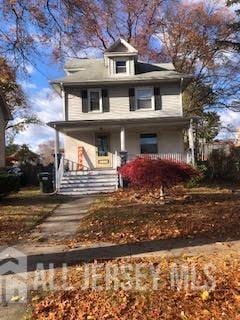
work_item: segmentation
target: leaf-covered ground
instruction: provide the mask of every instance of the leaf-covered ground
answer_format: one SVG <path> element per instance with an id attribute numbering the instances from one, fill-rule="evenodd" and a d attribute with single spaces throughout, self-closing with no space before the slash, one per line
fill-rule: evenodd
<path id="1" fill-rule="evenodd" d="M 22 239 L 26 233 L 30 230 L 43 218 L 47 215 L 62 201 L 61 197 L 40 194 L 40 191 L 36 189 L 25 189 L 15 194 L 13 194 L 5 198 L 0 199 L 0 245 L 9 244 L 15 241 Z"/>
<path id="2" fill-rule="evenodd" d="M 192 257 L 183 256 L 179 258 L 156 258 L 136 260 L 121 260 L 99 264 L 95 263 L 87 266 L 97 268 L 97 287 L 93 289 L 83 289 L 83 277 L 85 273 L 84 265 L 71 269 L 68 280 L 69 290 L 60 289 L 43 298 L 35 295 L 33 299 L 33 304 L 30 319 L 41 320 L 101 320 L 105 319 L 112 320 L 126 320 L 130 319 L 141 320 L 234 320 L 240 319 L 240 269 L 239 256 L 231 254 L 227 256 L 217 255 L 206 257 L 202 256 Z M 119 268 L 130 263 L 132 267 L 138 263 L 144 263 L 138 288 L 136 288 L 136 275 L 135 271 L 130 272 L 127 277 L 124 273 L 115 273 L 110 287 L 106 288 L 106 268 L 115 267 Z M 180 276 L 176 282 L 171 282 L 171 272 L 174 266 L 179 270 L 188 270 L 184 277 Z M 153 287 L 152 268 L 158 276 L 157 286 Z M 210 273 L 206 276 L 205 266 L 211 264 Z M 116 283 L 127 286 L 116 289 Z M 188 278 L 188 274 L 195 274 L 195 278 Z M 194 279 L 195 286 L 191 286 L 190 279 Z M 61 286 L 61 278 L 59 274 L 59 282 Z"/>
<path id="3" fill-rule="evenodd" d="M 124 243 L 130 243 L 149 240 L 180 238 L 206 238 L 219 240 L 228 238 L 231 239 L 240 239 L 240 194 L 236 194 L 215 189 L 214 193 L 201 189 L 193 192 L 191 196 L 185 199 L 180 196 L 180 200 L 163 205 L 149 201 L 144 197 L 129 191 L 125 192 L 119 192 L 106 198 L 102 198 L 93 206 L 89 215 L 83 219 L 78 231 L 76 242 L 101 242 Z"/>

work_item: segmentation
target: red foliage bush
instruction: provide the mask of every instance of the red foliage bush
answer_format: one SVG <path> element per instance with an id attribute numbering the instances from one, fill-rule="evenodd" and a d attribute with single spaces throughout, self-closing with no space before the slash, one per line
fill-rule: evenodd
<path id="1" fill-rule="evenodd" d="M 190 179 L 199 175 L 198 171 L 191 166 L 187 164 L 183 163 L 179 163 L 167 160 L 163 160 L 159 159 L 155 160 L 145 157 L 143 158 L 139 157 L 134 160 L 128 163 L 119 169 L 119 171 L 123 178 L 125 179 L 133 186 L 141 188 L 156 188 L 162 186 L 166 188 L 169 188 L 179 183 L 186 182 L 190 180 Z"/>

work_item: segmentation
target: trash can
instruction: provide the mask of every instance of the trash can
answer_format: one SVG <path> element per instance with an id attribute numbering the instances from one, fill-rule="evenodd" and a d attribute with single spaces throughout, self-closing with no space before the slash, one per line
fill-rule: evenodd
<path id="1" fill-rule="evenodd" d="M 40 188 L 41 192 L 44 193 L 52 193 L 54 191 L 53 184 L 53 175 L 51 173 L 47 172 L 42 172 L 37 176 L 39 176 Z"/>

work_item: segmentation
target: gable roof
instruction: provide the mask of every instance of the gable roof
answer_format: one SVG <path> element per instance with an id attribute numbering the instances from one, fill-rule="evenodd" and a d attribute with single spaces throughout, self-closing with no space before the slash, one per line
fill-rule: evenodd
<path id="1" fill-rule="evenodd" d="M 13 119 L 10 111 L 7 105 L 4 97 L 2 93 L 0 91 L 0 110 L 2 111 L 3 115 L 3 116 L 6 121 L 11 120 Z"/>
<path id="2" fill-rule="evenodd" d="M 110 47 L 105 50 L 105 53 L 118 52 L 118 53 L 123 52 L 127 52 L 137 54 L 138 52 L 134 47 L 125 40 L 123 38 L 119 38 L 116 42 L 113 43 Z"/>

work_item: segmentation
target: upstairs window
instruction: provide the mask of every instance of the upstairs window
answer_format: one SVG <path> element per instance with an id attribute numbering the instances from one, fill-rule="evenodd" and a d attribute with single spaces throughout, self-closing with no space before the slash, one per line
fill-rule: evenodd
<path id="1" fill-rule="evenodd" d="M 98 111 L 99 113 L 101 110 L 101 90 L 97 89 L 92 89 L 88 91 L 88 101 L 89 111 L 96 112 Z"/>
<path id="2" fill-rule="evenodd" d="M 120 74 L 125 73 L 127 72 L 126 61 L 127 60 L 117 60 L 116 63 L 116 74 Z"/>
<path id="3" fill-rule="evenodd" d="M 137 110 L 148 109 L 154 109 L 154 103 L 153 88 L 149 87 L 150 88 L 137 88 L 136 91 L 136 108 Z"/>
<path id="4" fill-rule="evenodd" d="M 158 142 L 157 135 L 155 134 L 141 134 L 140 137 L 140 153 L 143 154 L 157 154 L 158 152 Z"/>

